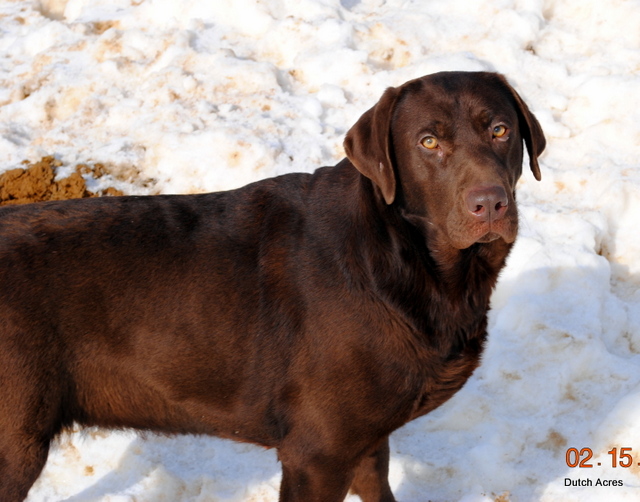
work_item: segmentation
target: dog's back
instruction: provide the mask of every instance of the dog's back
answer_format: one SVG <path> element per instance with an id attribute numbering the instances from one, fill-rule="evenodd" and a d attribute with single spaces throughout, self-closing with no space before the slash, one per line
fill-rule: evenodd
<path id="1" fill-rule="evenodd" d="M 0 376 L 3 392 L 0 404 L 0 472 L 3 459 L 22 464 L 24 478 L 36 478 L 46 457 L 45 444 L 64 427 L 74 423 L 115 427 L 131 427 L 169 432 L 200 432 L 245 439 L 272 446 L 279 431 L 265 431 L 260 410 L 269 404 L 259 399 L 259 386 L 280 386 L 276 371 L 281 361 L 260 357 L 260 343 L 255 343 L 264 320 L 265 302 L 278 306 L 291 300 L 283 295 L 297 293 L 269 288 L 265 281 L 288 282 L 277 274 L 273 247 L 294 249 L 283 241 L 296 238 L 290 226 L 303 224 L 299 185 L 307 182 L 309 175 L 292 175 L 277 183 L 270 180 L 235 191 L 195 196 L 129 197 L 53 202 L 0 209 Z M 0 492 L 16 501 L 27 493 Z M 279 354 L 284 358 L 288 347 L 281 343 Z M 283 262 L 294 258 L 281 254 Z M 236 431 L 243 420 L 246 429 Z"/>

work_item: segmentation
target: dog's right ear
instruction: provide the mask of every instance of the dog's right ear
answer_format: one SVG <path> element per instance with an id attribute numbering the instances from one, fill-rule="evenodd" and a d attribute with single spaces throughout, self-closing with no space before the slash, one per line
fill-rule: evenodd
<path id="1" fill-rule="evenodd" d="M 530 168 L 536 180 L 541 181 L 541 174 L 538 161 L 538 158 L 546 147 L 546 140 L 540 124 L 521 97 L 509 83 L 503 75 L 498 75 L 499 79 L 509 90 L 516 103 L 521 132 L 527 149 L 530 160 Z"/>
<path id="2" fill-rule="evenodd" d="M 391 204 L 395 200 L 396 186 L 396 181 L 391 153 L 391 134 L 390 127 L 394 108 L 400 94 L 400 88 L 388 88 L 376 105 L 363 114 L 353 127 L 347 133 L 344 143 L 344 147 L 348 158 L 356 168 L 379 188 L 387 204 Z"/>

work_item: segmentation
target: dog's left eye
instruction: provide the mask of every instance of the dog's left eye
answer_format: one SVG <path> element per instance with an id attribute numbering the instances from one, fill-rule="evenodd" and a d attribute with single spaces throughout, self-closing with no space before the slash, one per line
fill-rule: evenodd
<path id="1" fill-rule="evenodd" d="M 508 130 L 506 126 L 502 125 L 498 125 L 493 128 L 492 133 L 493 133 L 493 137 L 497 138 L 501 138 L 505 136 Z"/>
<path id="2" fill-rule="evenodd" d="M 428 149 L 434 149 L 438 147 L 438 141 L 435 137 L 431 136 L 425 136 L 421 141 L 422 146 Z"/>

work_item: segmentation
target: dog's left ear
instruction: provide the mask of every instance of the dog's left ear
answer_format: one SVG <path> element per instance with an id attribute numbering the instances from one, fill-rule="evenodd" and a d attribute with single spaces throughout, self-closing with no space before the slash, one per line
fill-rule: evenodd
<path id="1" fill-rule="evenodd" d="M 504 76 L 498 75 L 502 82 L 508 88 L 515 100 L 518 108 L 519 126 L 525 142 L 530 160 L 530 167 L 537 181 L 541 181 L 541 174 L 538 162 L 538 158 L 543 151 L 546 145 L 546 140 L 539 122 L 516 91 L 508 82 Z"/>
<path id="2" fill-rule="evenodd" d="M 380 189 L 386 203 L 390 204 L 394 201 L 396 192 L 396 181 L 391 153 L 391 133 L 390 128 L 394 107 L 400 94 L 399 88 L 388 88 L 376 105 L 363 114 L 353 127 L 347 133 L 344 143 L 344 147 L 348 158 L 357 169 Z"/>

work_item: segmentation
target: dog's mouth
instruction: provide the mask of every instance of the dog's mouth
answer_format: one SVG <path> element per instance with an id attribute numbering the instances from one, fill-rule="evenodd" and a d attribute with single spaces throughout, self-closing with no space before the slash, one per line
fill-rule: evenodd
<path id="1" fill-rule="evenodd" d="M 500 239 L 504 240 L 507 243 L 513 243 L 517 233 L 517 225 L 507 220 L 499 220 L 501 221 L 476 226 L 469 234 L 470 241 L 474 241 L 471 243 L 480 243 L 484 244 L 493 242 Z"/>
<path id="2" fill-rule="evenodd" d="M 445 224 L 443 229 L 437 222 L 418 215 L 411 214 L 403 210 L 403 217 L 409 222 L 419 228 L 425 229 L 427 236 L 431 235 L 437 241 L 439 241 L 438 235 L 445 238 L 450 245 L 458 249 L 465 249 L 477 243 L 486 244 L 502 239 L 508 244 L 515 242 L 517 231 L 517 220 L 513 221 L 511 218 L 504 218 L 497 221 L 487 222 L 467 221 L 461 224 L 458 219 L 451 219 Z"/>
<path id="3" fill-rule="evenodd" d="M 488 243 L 503 237 L 499 234 L 494 232 L 489 232 L 479 238 L 476 242 L 481 243 Z"/>
<path id="4" fill-rule="evenodd" d="M 450 235 L 450 242 L 455 248 L 464 249 L 469 247 L 476 243 L 483 244 L 487 244 L 502 239 L 505 243 L 509 244 L 514 242 L 516 233 L 515 229 L 511 228 L 495 228 L 487 229 L 485 227 L 484 231 L 468 231 L 467 233 L 455 235 Z"/>

